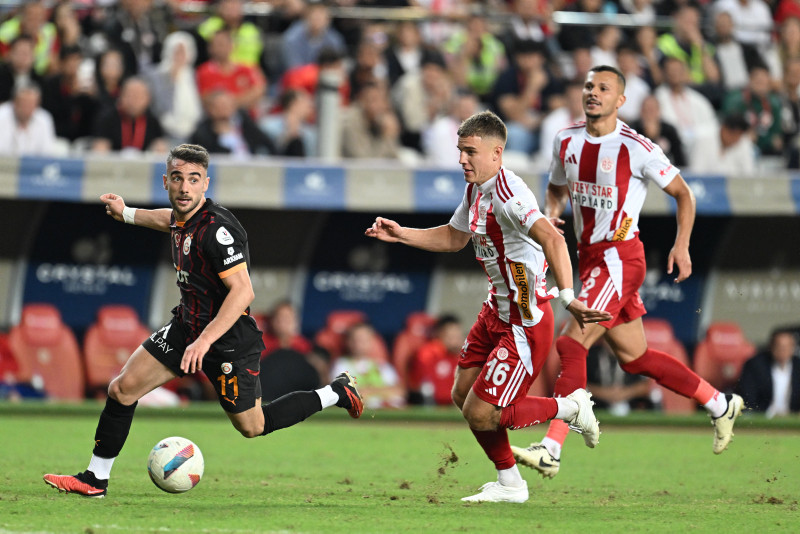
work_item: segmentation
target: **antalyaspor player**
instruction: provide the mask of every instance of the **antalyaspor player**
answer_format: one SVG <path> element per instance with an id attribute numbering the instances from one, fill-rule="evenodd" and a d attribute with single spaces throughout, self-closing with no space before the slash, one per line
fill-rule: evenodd
<path id="1" fill-rule="evenodd" d="M 564 224 L 559 218 L 569 197 L 573 209 L 574 229 L 578 238 L 579 270 L 582 287 L 578 299 L 588 306 L 610 312 L 614 319 L 582 327 L 571 317 L 556 345 L 561 362 L 561 372 L 555 384 L 555 396 L 562 396 L 586 385 L 586 357 L 589 348 L 602 337 L 607 341 L 624 371 L 654 378 L 660 385 L 696 401 L 708 410 L 714 427 L 713 453 L 719 454 L 726 449 L 733 435 L 733 425 L 745 405 L 739 395 L 724 395 L 672 356 L 647 347 L 641 318 L 646 312 L 638 293 L 646 272 L 644 249 L 639 237 L 638 221 L 649 181 L 653 182 L 677 201 L 677 236 L 667 262 L 667 273 L 679 270 L 674 282 L 681 282 L 691 275 L 691 262 L 688 247 L 695 216 L 695 199 L 689 187 L 658 146 L 617 119 L 617 112 L 624 102 L 625 77 L 616 68 L 604 65 L 592 68 L 587 75 L 583 90 L 583 104 L 586 120 L 561 130 L 555 138 L 545 212 L 554 224 Z M 558 472 L 562 445 L 568 432 L 567 424 L 552 420 L 546 438 L 525 449 L 512 447 L 517 461 L 538 470 L 543 476 L 552 478 Z"/>
<path id="2" fill-rule="evenodd" d="M 461 499 L 470 502 L 525 502 L 529 495 L 527 485 L 520 475 L 508 441 L 507 428 L 518 429 L 556 418 L 569 422 L 571 427 L 582 433 L 587 446 L 594 447 L 599 439 L 599 427 L 591 408 L 590 396 L 581 386 L 559 399 L 526 396 L 530 386 L 540 371 L 551 346 L 553 335 L 553 313 L 545 287 L 545 272 L 550 267 L 560 291 L 558 298 L 579 324 L 610 320 L 611 314 L 590 309 L 575 298 L 572 286 L 572 268 L 566 244 L 559 232 L 540 211 L 534 195 L 522 180 L 501 163 L 507 135 L 506 125 L 493 113 L 485 111 L 466 119 L 458 129 L 459 160 L 467 183 L 463 199 L 448 224 L 422 229 L 403 227 L 394 221 L 379 217 L 365 235 L 389 242 L 398 242 L 429 251 L 456 252 L 472 241 L 476 257 L 489 278 L 489 294 L 460 354 L 452 394 L 454 402 L 461 410 L 477 440 L 497 469 L 497 480 L 483 485 L 478 493 Z"/>

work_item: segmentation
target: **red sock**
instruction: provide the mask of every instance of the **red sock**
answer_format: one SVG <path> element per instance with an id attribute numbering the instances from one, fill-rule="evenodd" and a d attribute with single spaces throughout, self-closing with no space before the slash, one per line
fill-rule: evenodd
<path id="1" fill-rule="evenodd" d="M 586 358 L 589 351 L 577 341 L 567 336 L 559 336 L 556 341 L 556 346 L 560 360 L 561 366 L 561 370 L 554 386 L 554 397 L 564 397 L 570 394 L 577 389 L 586 387 L 587 376 L 586 369 Z"/>
<path id="2" fill-rule="evenodd" d="M 688 398 L 692 398 L 704 405 L 713 396 L 713 392 L 709 395 L 708 389 L 701 386 L 702 379 L 685 365 L 666 353 L 649 348 L 645 353 L 638 358 L 620 366 L 623 370 L 629 373 L 643 375 L 653 378 L 662 386 Z M 703 401 L 696 397 L 704 397 Z"/>
<path id="3" fill-rule="evenodd" d="M 494 463 L 497 470 L 508 469 L 516 465 L 510 445 L 506 428 L 500 428 L 493 431 L 480 431 L 472 430 L 472 432 L 490 460 Z"/>
<path id="4" fill-rule="evenodd" d="M 558 408 L 557 401 L 553 398 L 547 398 L 531 396 L 527 396 L 521 400 L 503 408 L 501 414 L 500 427 L 514 430 L 542 423 L 553 418 L 558 413 Z"/>

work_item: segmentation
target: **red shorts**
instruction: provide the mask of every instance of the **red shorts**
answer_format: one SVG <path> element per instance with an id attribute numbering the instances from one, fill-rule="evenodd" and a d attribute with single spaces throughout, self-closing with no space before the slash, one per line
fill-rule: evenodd
<path id="1" fill-rule="evenodd" d="M 609 329 L 615 326 L 629 322 L 646 314 L 646 310 L 638 292 L 645 279 L 646 267 L 643 244 L 638 238 L 627 241 L 611 243 L 601 243 L 581 247 L 579 253 L 579 273 L 582 284 L 578 299 L 590 308 L 607 311 L 614 316 L 613 320 L 597 323 Z"/>
<path id="2" fill-rule="evenodd" d="M 512 325 L 500 320 L 495 310 L 485 303 L 475 323 L 468 334 L 464 348 L 461 353 L 458 365 L 462 368 L 483 367 L 472 388 L 479 398 L 495 406 L 505 407 L 526 396 L 530 387 L 542 368 L 549 353 L 553 338 L 554 324 L 553 311 L 548 301 L 538 306 L 544 315 L 538 324 L 532 327 L 523 327 L 519 325 Z"/>

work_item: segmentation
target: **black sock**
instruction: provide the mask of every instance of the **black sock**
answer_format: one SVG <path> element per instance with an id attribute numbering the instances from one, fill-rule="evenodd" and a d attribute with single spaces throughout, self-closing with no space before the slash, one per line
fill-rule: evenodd
<path id="1" fill-rule="evenodd" d="M 298 391 L 283 396 L 268 404 L 262 405 L 262 409 L 264 414 L 265 426 L 262 435 L 284 428 L 289 427 L 304 420 L 311 415 L 322 410 L 321 400 L 315 391 Z"/>
<path id="2" fill-rule="evenodd" d="M 128 436 L 137 402 L 129 406 L 123 405 L 109 396 L 104 409 L 101 414 L 96 431 L 93 455 L 103 458 L 117 458 Z"/>

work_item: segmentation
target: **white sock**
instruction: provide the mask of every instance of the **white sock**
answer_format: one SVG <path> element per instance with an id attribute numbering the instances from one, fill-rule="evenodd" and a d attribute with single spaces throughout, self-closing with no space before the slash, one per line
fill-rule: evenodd
<path id="1" fill-rule="evenodd" d="M 579 406 L 577 402 L 564 397 L 559 397 L 555 399 L 558 405 L 558 411 L 555 418 L 560 419 L 565 421 L 569 421 L 577 415 Z"/>
<path id="2" fill-rule="evenodd" d="M 552 457 L 556 459 L 560 459 L 562 446 L 561 444 L 549 437 L 544 437 L 540 443 L 545 447 Z"/>
<path id="3" fill-rule="evenodd" d="M 515 487 L 520 487 L 525 485 L 525 481 L 523 480 L 516 464 L 515 465 L 507 469 L 497 471 L 498 475 L 498 481 L 501 485 Z"/>
<path id="4" fill-rule="evenodd" d="M 725 395 L 720 392 L 716 392 L 715 394 L 704 406 L 709 413 L 712 417 L 717 418 L 725 414 L 728 408 L 728 403 Z"/>
<path id="5" fill-rule="evenodd" d="M 93 455 L 87 469 L 93 473 L 98 480 L 108 480 L 110 477 L 110 472 L 115 459 L 116 458 L 104 458 Z"/>
<path id="6" fill-rule="evenodd" d="M 322 409 L 337 405 L 336 404 L 339 400 L 339 395 L 333 391 L 332 386 L 328 385 L 324 387 L 316 390 L 315 391 L 320 398 Z"/>

